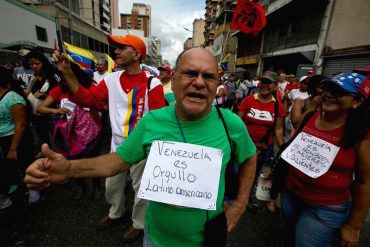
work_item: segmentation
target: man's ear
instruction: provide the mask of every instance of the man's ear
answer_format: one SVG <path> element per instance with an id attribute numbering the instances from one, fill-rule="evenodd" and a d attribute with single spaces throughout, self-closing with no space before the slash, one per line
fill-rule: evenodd
<path id="1" fill-rule="evenodd" d="M 136 51 L 134 59 L 135 57 L 136 60 L 140 60 L 141 56 L 141 53 L 138 51 Z"/>

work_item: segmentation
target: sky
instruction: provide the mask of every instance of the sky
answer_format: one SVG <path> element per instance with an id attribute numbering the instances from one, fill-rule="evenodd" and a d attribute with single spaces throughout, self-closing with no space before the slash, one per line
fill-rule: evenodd
<path id="1" fill-rule="evenodd" d="M 195 18 L 200 18 L 204 19 L 205 9 L 205 0 L 119 0 L 119 7 L 120 13 L 130 13 L 134 2 L 137 3 L 144 3 L 151 6 L 151 15 L 152 19 L 151 23 L 152 35 L 155 36 L 161 40 L 161 53 L 164 60 L 168 60 L 171 64 L 173 66 L 178 55 L 183 49 L 183 45 L 187 38 L 192 36 L 192 32 L 193 22 Z M 190 30 L 190 32 L 185 30 L 184 27 Z"/>

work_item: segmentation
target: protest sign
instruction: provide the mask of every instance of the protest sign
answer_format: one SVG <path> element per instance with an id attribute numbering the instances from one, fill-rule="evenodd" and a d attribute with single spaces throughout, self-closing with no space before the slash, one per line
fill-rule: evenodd
<path id="1" fill-rule="evenodd" d="M 332 164 L 340 148 L 326 141 L 311 135 L 304 132 L 300 132 L 294 140 L 284 151 L 280 156 L 291 165 L 307 175 L 313 178 L 319 177 L 327 172 Z"/>
<path id="2" fill-rule="evenodd" d="M 197 145 L 177 142 L 159 141 L 153 141 L 142 178 L 138 196 L 140 198 L 179 206 L 197 208 L 209 210 L 216 210 L 216 205 L 223 154 L 223 150 Z"/>

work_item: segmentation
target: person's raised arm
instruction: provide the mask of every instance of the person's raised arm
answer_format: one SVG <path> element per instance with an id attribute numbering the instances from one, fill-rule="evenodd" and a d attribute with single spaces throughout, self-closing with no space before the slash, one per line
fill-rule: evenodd
<path id="1" fill-rule="evenodd" d="M 72 94 L 76 93 L 79 87 L 79 83 L 77 78 L 73 72 L 71 67 L 71 63 L 68 58 L 68 55 L 65 53 L 60 54 L 59 51 L 55 51 L 52 55 L 51 60 L 56 66 L 58 70 L 62 73 L 65 79 L 65 82 Z"/>
<path id="2" fill-rule="evenodd" d="M 357 151 L 357 159 L 353 196 L 352 195 L 353 200 L 350 215 L 347 221 L 341 228 L 341 242 L 342 246 L 355 246 L 359 243 L 360 232 L 362 225 L 368 213 L 370 205 L 370 155 L 368 155 L 370 148 L 370 139 L 362 141 Z"/>
<path id="3" fill-rule="evenodd" d="M 59 71 L 61 71 L 64 77 L 66 85 L 69 89 L 70 93 L 74 96 L 73 101 L 79 105 L 79 106 L 93 108 L 99 111 L 105 111 L 108 100 L 108 90 L 104 79 L 99 85 L 91 87 L 88 89 L 81 86 L 76 76 L 73 72 L 70 61 L 69 61 L 66 53 L 61 54 L 57 51 L 55 51 L 52 56 L 51 60 L 57 67 Z"/>
<path id="4" fill-rule="evenodd" d="M 239 188 L 238 193 L 236 199 L 232 201 L 231 206 L 226 203 L 224 204 L 227 221 L 227 227 L 229 232 L 234 228 L 241 217 L 245 211 L 248 203 L 249 197 L 250 192 L 252 188 L 254 182 L 256 170 L 256 165 L 257 155 L 255 154 L 248 159 L 242 164 L 240 165 L 238 179 L 239 177 Z"/>
<path id="5" fill-rule="evenodd" d="M 32 163 L 26 170 L 26 175 L 24 180 L 28 188 L 37 189 L 42 189 L 49 186 L 52 183 L 61 183 L 71 178 L 86 177 L 109 177 L 117 174 L 129 168 L 129 164 L 125 162 L 115 153 L 106 154 L 104 155 L 89 159 L 73 160 L 72 161 L 65 159 L 62 155 L 52 151 L 47 144 L 42 144 L 42 153 L 46 158 L 39 159 Z"/>

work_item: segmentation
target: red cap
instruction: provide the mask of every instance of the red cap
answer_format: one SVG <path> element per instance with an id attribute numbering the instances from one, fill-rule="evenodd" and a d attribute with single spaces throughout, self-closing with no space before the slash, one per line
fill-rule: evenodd
<path id="1" fill-rule="evenodd" d="M 310 70 L 306 73 L 309 75 L 312 75 L 316 72 L 314 70 Z"/>
<path id="2" fill-rule="evenodd" d="M 146 46 L 143 40 L 139 37 L 135 35 L 118 36 L 112 35 L 108 35 L 107 38 L 110 45 L 116 47 L 122 45 L 127 45 L 132 47 L 138 51 L 140 52 L 142 60 L 143 59 L 145 59 L 146 55 Z"/>
<path id="3" fill-rule="evenodd" d="M 370 74 L 370 66 L 366 66 L 368 67 L 355 69 L 352 71 L 362 74 Z"/>
<path id="4" fill-rule="evenodd" d="M 163 66 L 161 66 L 156 69 L 161 70 L 162 70 L 166 71 L 171 74 L 172 72 L 171 68 L 169 66 L 165 65 Z"/>

